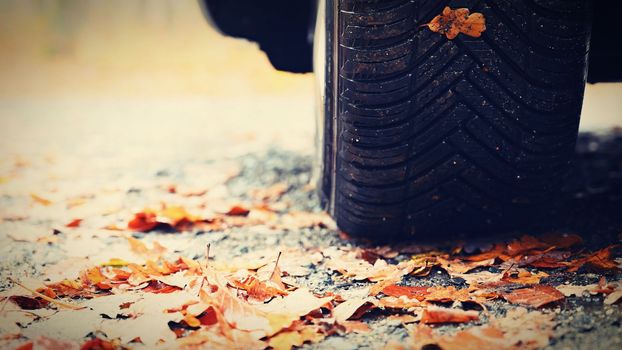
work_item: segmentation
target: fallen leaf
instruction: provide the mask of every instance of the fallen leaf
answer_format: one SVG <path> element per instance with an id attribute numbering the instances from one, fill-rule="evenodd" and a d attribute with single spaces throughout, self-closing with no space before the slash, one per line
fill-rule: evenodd
<path id="1" fill-rule="evenodd" d="M 559 301 L 564 299 L 564 294 L 553 287 L 545 285 L 536 285 L 532 287 L 517 289 L 507 293 L 501 293 L 504 299 L 513 304 L 518 304 L 532 307 L 539 308 L 548 304 Z"/>
<path id="2" fill-rule="evenodd" d="M 374 305 L 370 298 L 354 298 L 345 301 L 334 308 L 332 313 L 337 323 L 342 323 L 350 319 L 355 319 L 359 318 L 366 312 L 374 306 Z"/>
<path id="3" fill-rule="evenodd" d="M 367 280 L 374 282 L 390 279 L 394 279 L 408 274 L 412 272 L 417 264 L 410 260 L 395 265 L 389 264 L 384 259 L 377 259 L 373 265 L 362 259 L 356 258 L 356 252 L 346 252 L 338 251 L 336 255 L 330 256 L 330 260 L 326 263 L 326 267 L 332 270 L 337 271 L 343 275 L 351 278 L 356 281 Z"/>
<path id="4" fill-rule="evenodd" d="M 541 271 L 534 273 L 524 269 L 514 269 L 505 272 L 501 280 L 506 282 L 520 284 L 538 284 L 542 278 L 549 276 L 547 273 Z"/>
<path id="5" fill-rule="evenodd" d="M 421 319 L 421 323 L 426 324 L 451 323 L 464 323 L 479 320 L 479 312 L 471 310 L 467 311 L 462 310 L 458 309 L 453 309 L 433 306 L 429 306 L 423 310 Z"/>
<path id="6" fill-rule="evenodd" d="M 480 13 L 475 13 L 469 14 L 469 9 L 465 8 L 452 9 L 448 7 L 445 7 L 442 13 L 433 18 L 431 22 L 427 24 L 428 27 L 431 31 L 446 35 L 447 39 L 453 39 L 460 33 L 473 37 L 480 37 L 482 32 L 486 29 L 484 16 Z"/>
<path id="7" fill-rule="evenodd" d="M 622 290 L 616 290 L 614 291 L 605 297 L 604 302 L 604 304 L 609 305 L 615 304 L 615 303 L 619 302 L 622 298 Z"/>
<path id="8" fill-rule="evenodd" d="M 82 219 L 75 219 L 73 220 L 67 224 L 65 226 L 69 228 L 75 228 L 80 227 L 80 225 L 82 221 Z"/>
<path id="9" fill-rule="evenodd" d="M 247 216 L 250 212 L 250 210 L 246 208 L 241 205 L 233 205 L 226 213 L 226 215 L 231 216 Z"/>
<path id="10" fill-rule="evenodd" d="M 497 258 L 491 258 L 478 261 L 464 261 L 457 259 L 448 259 L 444 257 L 439 256 L 437 259 L 443 269 L 445 269 L 450 275 L 467 273 L 468 272 L 479 267 L 484 267 L 493 266 Z"/>
<path id="11" fill-rule="evenodd" d="M 428 291 L 428 287 L 414 286 L 406 286 L 390 285 L 382 289 L 382 293 L 388 296 L 399 297 L 403 296 L 416 299 L 422 301 L 425 299 L 426 295 L 430 294 Z"/>
<path id="12" fill-rule="evenodd" d="M 287 191 L 289 187 L 286 183 L 281 182 L 273 185 L 267 188 L 255 189 L 250 192 L 251 196 L 256 200 L 269 202 L 270 201 L 276 201 Z"/>
<path id="13" fill-rule="evenodd" d="M 360 321 L 343 321 L 338 324 L 342 327 L 345 334 L 352 333 L 352 332 L 357 333 L 367 333 L 371 332 L 371 327 L 370 329 L 369 325 L 364 322 Z"/>
<path id="14" fill-rule="evenodd" d="M 307 327 L 300 330 L 284 331 L 270 338 L 267 344 L 275 350 L 289 350 L 295 347 L 301 347 L 305 342 L 316 343 L 324 339 L 326 337 L 317 331 L 317 329 L 311 327 Z"/>
<path id="15" fill-rule="evenodd" d="M 458 332 L 452 335 L 442 334 L 423 323 L 410 328 L 410 345 L 417 349 L 438 348 L 445 350 L 471 350 L 494 349 L 507 349 L 516 350 L 523 349 L 534 350 L 543 348 L 548 345 L 553 333 L 553 327 L 552 316 L 538 312 L 528 312 L 523 308 L 509 310 L 505 317 L 492 319 L 489 324 L 481 326 L 474 326 Z"/>
<path id="16" fill-rule="evenodd" d="M 391 315 L 387 317 L 387 320 L 396 321 L 397 321 L 403 324 L 407 324 L 417 322 L 421 319 L 419 318 L 409 314 L 402 314 L 400 315 Z"/>
<path id="17" fill-rule="evenodd" d="M 37 298 L 24 296 L 12 296 L 8 298 L 10 300 L 24 310 L 34 310 L 43 308 L 50 304 L 48 301 Z"/>
<path id="18" fill-rule="evenodd" d="M 33 201 L 44 206 L 48 206 L 52 204 L 52 201 L 40 196 L 33 193 L 31 193 L 30 196 Z"/>
<path id="19" fill-rule="evenodd" d="M 586 257 L 574 260 L 569 263 L 568 272 L 576 272 L 582 267 L 586 265 L 599 269 L 612 270 L 618 269 L 618 264 L 612 257 L 612 250 L 618 247 L 617 245 L 611 245 L 595 252 Z"/>
<path id="20" fill-rule="evenodd" d="M 578 297 L 582 296 L 586 292 L 590 293 L 594 293 L 598 289 L 598 285 L 594 284 L 584 285 L 580 286 L 576 285 L 561 285 L 554 287 L 559 291 L 567 297 L 573 296 L 573 295 Z"/>

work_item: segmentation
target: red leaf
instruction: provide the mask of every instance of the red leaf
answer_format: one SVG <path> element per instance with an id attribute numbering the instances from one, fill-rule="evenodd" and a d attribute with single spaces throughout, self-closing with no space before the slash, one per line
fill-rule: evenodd
<path id="1" fill-rule="evenodd" d="M 226 212 L 226 215 L 231 216 L 247 216 L 250 212 L 250 210 L 240 205 L 234 205 L 234 206 L 230 208 L 228 212 Z"/>
<path id="2" fill-rule="evenodd" d="M 133 219 L 128 222 L 128 228 L 135 231 L 147 232 L 153 229 L 158 225 L 158 221 L 156 219 L 156 214 L 151 212 L 140 212 L 135 214 Z"/>
<path id="3" fill-rule="evenodd" d="M 66 227 L 71 228 L 75 228 L 79 227 L 82 221 L 82 219 L 74 219 L 69 223 L 65 225 Z"/>
<path id="4" fill-rule="evenodd" d="M 83 345 L 79 348 L 82 350 L 113 350 L 117 348 L 110 342 L 99 338 L 94 338 L 82 344 Z"/>

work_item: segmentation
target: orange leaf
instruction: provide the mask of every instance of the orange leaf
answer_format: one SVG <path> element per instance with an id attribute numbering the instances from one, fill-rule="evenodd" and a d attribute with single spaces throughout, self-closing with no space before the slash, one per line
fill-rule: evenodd
<path id="1" fill-rule="evenodd" d="M 82 221 L 82 219 L 74 219 L 69 223 L 65 225 L 66 227 L 73 228 L 79 227 Z"/>
<path id="2" fill-rule="evenodd" d="M 382 293 L 388 296 L 398 297 L 405 296 L 409 298 L 413 298 L 421 301 L 425 299 L 425 296 L 429 294 L 428 287 L 412 286 L 405 286 L 391 285 L 386 287 L 382 291 Z"/>
<path id="3" fill-rule="evenodd" d="M 158 225 L 158 221 L 156 219 L 156 214 L 152 212 L 140 212 L 135 214 L 133 219 L 128 222 L 128 228 L 135 231 L 146 232 L 150 231 Z"/>
<path id="4" fill-rule="evenodd" d="M 316 327 L 306 327 L 299 330 L 289 331 L 285 331 L 278 334 L 270 339 L 268 344 L 275 350 L 290 350 L 293 346 L 297 347 L 302 346 L 306 342 L 316 343 L 322 340 L 325 336 L 317 331 Z"/>
<path id="5" fill-rule="evenodd" d="M 469 9 L 465 8 L 452 9 L 448 7 L 445 7 L 442 13 L 433 18 L 431 22 L 427 24 L 429 29 L 434 32 L 446 35 L 447 39 L 453 39 L 460 33 L 473 37 L 480 37 L 482 32 L 486 29 L 484 16 L 480 13 L 475 13 L 469 14 Z"/>
<path id="6" fill-rule="evenodd" d="M 344 331 L 346 334 L 354 332 L 355 333 L 367 333 L 371 332 L 371 328 L 365 323 L 361 321 L 343 321 L 338 324 L 343 327 Z"/>
<path id="7" fill-rule="evenodd" d="M 479 313 L 473 310 L 467 311 L 456 309 L 452 309 L 440 307 L 430 306 L 428 308 L 424 309 L 421 320 L 421 323 L 427 324 L 448 323 L 464 323 L 479 320 Z"/>
<path id="8" fill-rule="evenodd" d="M 40 196 L 31 193 L 30 196 L 33 201 L 39 204 L 46 206 L 48 206 L 52 204 L 52 201 L 49 200 Z"/>
<path id="9" fill-rule="evenodd" d="M 570 267 L 568 270 L 570 272 L 575 272 L 579 270 L 582 266 L 587 265 L 600 269 L 604 269 L 609 270 L 618 269 L 618 263 L 612 258 L 611 253 L 612 249 L 617 248 L 617 245 L 612 245 L 597 251 L 587 257 L 575 260 L 569 263 Z"/>
<path id="10" fill-rule="evenodd" d="M 246 216 L 249 214 L 250 210 L 240 205 L 235 205 L 229 209 L 226 213 L 226 215 L 231 216 Z"/>
<path id="11" fill-rule="evenodd" d="M 551 286 L 543 285 L 536 285 L 532 287 L 519 289 L 507 293 L 503 293 L 502 295 L 504 299 L 513 304 L 518 304 L 538 308 L 548 304 L 562 300 L 566 297 L 561 292 Z"/>

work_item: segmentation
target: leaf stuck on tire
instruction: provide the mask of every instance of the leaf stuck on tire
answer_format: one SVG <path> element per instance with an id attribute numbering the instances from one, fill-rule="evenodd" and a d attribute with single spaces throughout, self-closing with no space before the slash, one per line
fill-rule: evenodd
<path id="1" fill-rule="evenodd" d="M 483 14 L 477 12 L 470 14 L 469 9 L 465 8 L 452 9 L 448 7 L 445 7 L 442 13 L 433 18 L 432 21 L 426 24 L 431 31 L 445 35 L 450 40 L 455 38 L 461 33 L 473 37 L 480 37 L 482 32 L 486 30 L 485 21 Z"/>

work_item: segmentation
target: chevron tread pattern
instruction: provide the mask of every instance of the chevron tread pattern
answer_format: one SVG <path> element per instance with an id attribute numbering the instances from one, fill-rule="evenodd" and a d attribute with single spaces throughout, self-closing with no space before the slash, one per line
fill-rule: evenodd
<path id="1" fill-rule="evenodd" d="M 337 113 L 336 178 L 335 217 L 340 228 L 351 234 L 381 237 L 400 237 L 460 231 L 489 231 L 511 225 L 526 215 L 530 215 L 556 195 L 574 152 L 584 87 L 589 35 L 588 0 L 339 0 Z M 480 39 L 461 35 L 452 41 L 422 26 L 446 7 L 465 7 L 485 15 L 487 28 Z"/>

